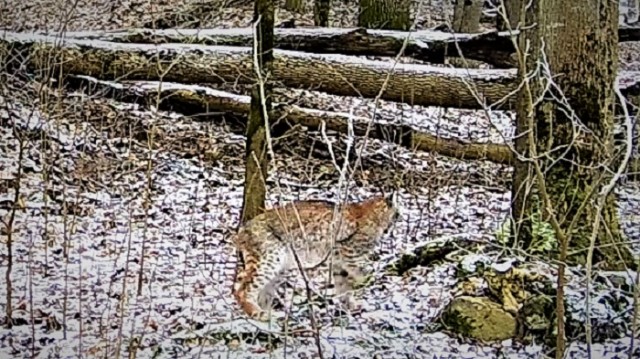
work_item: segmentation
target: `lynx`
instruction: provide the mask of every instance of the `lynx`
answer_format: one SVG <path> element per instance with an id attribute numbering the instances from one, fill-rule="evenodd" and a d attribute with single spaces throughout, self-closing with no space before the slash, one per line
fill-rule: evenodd
<path id="1" fill-rule="evenodd" d="M 362 279 L 367 257 L 372 254 L 375 245 L 395 220 L 398 214 L 394 195 L 390 196 L 378 196 L 362 202 L 346 204 L 339 206 L 329 202 L 319 201 L 300 201 L 267 210 L 246 223 L 234 237 L 234 242 L 242 259 L 239 263 L 233 293 L 236 300 L 248 317 L 264 321 L 268 320 L 267 313 L 259 303 L 259 299 L 271 290 L 274 283 L 285 271 L 293 269 L 309 271 L 329 262 L 336 295 L 343 295 L 353 289 L 353 284 Z"/>

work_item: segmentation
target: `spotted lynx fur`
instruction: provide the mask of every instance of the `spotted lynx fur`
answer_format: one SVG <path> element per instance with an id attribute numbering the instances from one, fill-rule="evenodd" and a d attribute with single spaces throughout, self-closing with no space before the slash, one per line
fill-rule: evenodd
<path id="1" fill-rule="evenodd" d="M 331 273 L 334 279 L 335 294 L 341 295 L 353 289 L 354 283 L 362 279 L 367 259 L 373 252 L 374 247 L 397 217 L 397 209 L 394 196 L 377 196 L 363 202 L 346 204 L 339 207 L 332 203 L 321 201 L 299 201 L 280 207 L 269 209 L 245 224 L 234 237 L 234 241 L 242 260 L 239 264 L 233 291 L 234 297 L 246 314 L 253 318 L 264 321 L 268 319 L 266 311 L 259 303 L 261 298 L 271 291 L 274 284 L 285 271 L 293 269 L 299 272 L 298 260 L 305 272 L 330 262 Z"/>

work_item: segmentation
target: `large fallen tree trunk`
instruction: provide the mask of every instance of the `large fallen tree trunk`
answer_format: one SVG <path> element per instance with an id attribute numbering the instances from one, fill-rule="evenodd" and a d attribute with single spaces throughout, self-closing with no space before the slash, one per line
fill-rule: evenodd
<path id="1" fill-rule="evenodd" d="M 349 121 L 352 121 L 354 135 L 378 139 L 394 143 L 412 150 L 426 151 L 460 159 L 475 160 L 487 160 L 498 163 L 511 164 L 514 158 L 508 146 L 503 144 L 491 144 L 469 143 L 458 139 L 444 138 L 418 131 L 407 125 L 399 125 L 375 123 L 366 118 L 343 113 L 304 108 L 294 105 L 274 104 L 270 117 L 272 122 L 285 121 L 291 125 L 300 125 L 312 130 L 321 130 L 324 126 L 326 130 L 347 134 Z M 162 99 L 159 107 L 189 114 L 202 113 L 229 113 L 244 116 L 248 115 L 250 108 L 250 97 L 216 90 L 202 86 L 150 81 L 127 83 L 117 83 L 99 80 L 85 76 L 75 76 L 71 79 L 75 86 L 84 85 L 92 92 L 98 92 L 118 100 L 156 105 L 157 100 Z"/>
<path id="2" fill-rule="evenodd" d="M 500 68 L 509 68 L 516 67 L 514 54 L 515 49 L 509 32 L 455 33 L 431 30 L 423 30 L 411 32 L 354 28 L 277 28 L 275 42 L 277 49 L 293 50 L 317 53 L 339 53 L 349 55 L 396 56 L 406 44 L 403 54 L 416 59 L 442 65 L 446 56 L 463 56 L 467 58 L 486 62 Z M 130 29 L 119 31 L 97 32 L 75 32 L 65 33 L 66 37 L 79 39 L 134 43 L 188 43 L 208 45 L 241 46 L 252 46 L 254 35 L 252 28 L 233 28 L 229 29 L 170 29 L 164 30 L 142 29 Z M 640 28 L 627 28 L 619 29 L 619 41 L 640 41 Z"/>
<path id="3" fill-rule="evenodd" d="M 514 48 L 512 42 L 506 33 L 489 32 L 478 34 L 452 34 L 440 31 L 426 30 L 411 32 L 366 29 L 362 28 L 315 28 L 295 29 L 275 28 L 275 44 L 278 49 L 302 51 L 316 53 L 339 53 L 348 55 L 395 56 L 401 51 L 406 40 L 403 55 L 436 64 L 445 64 L 445 56 L 457 56 L 461 53 L 466 58 L 483 61 L 500 68 L 508 68 L 515 67 L 513 58 Z M 134 43 L 187 43 L 222 46 L 252 46 L 254 35 L 253 28 L 236 28 L 232 29 L 203 29 L 199 30 L 183 29 L 154 30 L 150 29 L 132 29 L 124 31 L 96 32 L 74 32 L 64 34 L 68 38 Z"/>
<path id="4" fill-rule="evenodd" d="M 344 113 L 303 108 L 295 105 L 275 104 L 270 115 L 273 124 L 284 120 L 291 126 L 299 125 L 315 131 L 323 129 L 348 135 L 348 122 L 353 121 L 353 134 L 395 143 L 408 149 L 436 153 L 453 158 L 471 160 L 485 160 L 507 165 L 513 165 L 514 157 L 509 145 L 490 143 L 472 143 L 457 139 L 440 137 L 416 130 L 409 126 L 376 123 L 369 127 L 370 119 Z M 244 117 L 248 115 L 250 108 L 250 97 L 212 89 L 204 86 L 150 81 L 128 83 L 124 84 L 100 80 L 86 76 L 73 76 L 68 80 L 75 87 L 83 87 L 92 93 L 98 93 L 121 101 L 146 104 L 155 106 L 160 98 L 160 108 L 175 111 L 189 115 L 195 115 L 223 113 L 238 115 Z M 638 180 L 640 171 L 640 159 L 635 158 L 630 164 L 627 172 L 631 180 Z"/>
<path id="5" fill-rule="evenodd" d="M 467 108 L 479 108 L 478 100 L 489 104 L 506 100 L 515 88 L 515 70 L 477 70 L 453 69 L 424 65 L 402 64 L 361 59 L 346 55 L 316 54 L 283 50 L 275 50 L 273 69 L 274 83 L 285 86 L 322 91 L 333 94 L 348 96 L 377 97 L 386 84 L 380 98 L 419 105 Z M 86 75 L 108 80 L 159 80 L 183 83 L 253 83 L 252 66 L 252 49 L 247 47 L 211 46 L 188 44 L 140 44 L 118 43 L 93 40 L 62 39 L 34 34 L 4 33 L 0 46 L 9 48 L 15 53 L 9 59 L 16 59 L 19 66 L 27 65 L 33 70 L 49 70 L 53 62 L 58 64 L 55 68 L 65 73 Z M 477 96 L 470 91 L 469 87 L 474 88 Z"/>
<path id="6" fill-rule="evenodd" d="M 275 82 L 290 87 L 322 91 L 336 95 L 373 97 L 419 105 L 478 109 L 483 104 L 497 108 L 506 103 L 508 109 L 514 100 L 512 93 L 516 89 L 515 70 L 496 70 L 452 69 L 425 65 L 403 64 L 360 59 L 343 55 L 316 54 L 276 49 L 273 73 Z M 36 71 L 50 70 L 54 58 L 58 59 L 55 68 L 69 74 L 87 75 L 103 79 L 158 80 L 186 83 L 250 83 L 254 81 L 251 75 L 252 48 L 182 44 L 139 44 L 117 43 L 94 40 L 64 39 L 32 34 L 6 33 L 0 41 L 0 46 L 13 53 L 8 59 L 14 59 L 14 65 L 27 66 Z M 618 78 L 622 93 L 639 90 L 640 72 L 622 72 Z"/>

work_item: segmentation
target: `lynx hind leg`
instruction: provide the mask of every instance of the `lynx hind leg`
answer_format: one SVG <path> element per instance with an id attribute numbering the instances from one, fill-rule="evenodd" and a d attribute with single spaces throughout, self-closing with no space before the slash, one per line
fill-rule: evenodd
<path id="1" fill-rule="evenodd" d="M 263 307 L 268 301 L 267 297 L 274 293 L 274 284 L 278 282 L 278 278 L 284 269 L 286 254 L 285 248 L 275 248 L 259 256 L 252 253 L 248 253 L 244 256 L 245 266 L 239 271 L 234 291 L 234 295 L 237 301 L 246 314 L 251 318 L 263 321 L 269 321 L 269 316 Z"/>

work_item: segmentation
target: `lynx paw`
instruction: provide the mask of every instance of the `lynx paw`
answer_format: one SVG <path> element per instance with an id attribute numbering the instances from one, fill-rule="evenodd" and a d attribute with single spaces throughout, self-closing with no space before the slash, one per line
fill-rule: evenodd
<path id="1" fill-rule="evenodd" d="M 268 322 L 270 321 L 270 317 L 269 312 L 264 310 L 258 306 L 257 305 L 245 304 L 243 307 L 244 311 L 248 318 L 254 320 L 264 322 Z"/>
<path id="2" fill-rule="evenodd" d="M 350 293 L 345 293 L 337 298 L 338 300 L 338 308 L 345 312 L 350 313 L 356 313 L 361 311 L 362 306 L 360 302 Z"/>
<path id="3" fill-rule="evenodd" d="M 249 314 L 250 320 L 251 319 L 263 322 L 269 322 L 271 318 L 268 312 L 260 310 L 260 311 L 255 312 L 250 315 Z"/>

